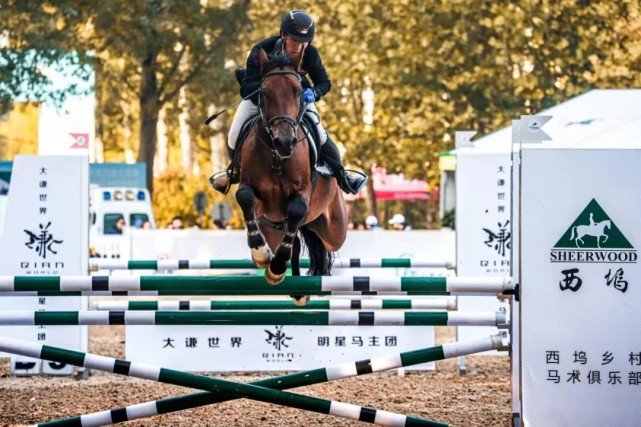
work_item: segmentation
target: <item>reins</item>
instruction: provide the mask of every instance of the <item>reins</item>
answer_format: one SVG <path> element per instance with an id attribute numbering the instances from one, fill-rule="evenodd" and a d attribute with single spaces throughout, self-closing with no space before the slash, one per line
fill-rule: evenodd
<path id="1" fill-rule="evenodd" d="M 265 101 L 263 91 L 263 85 L 268 78 L 276 76 L 289 75 L 294 75 L 301 84 L 302 79 L 298 72 L 290 70 L 271 70 L 263 76 L 258 98 L 258 108 L 260 120 L 263 129 L 269 138 L 269 144 L 257 135 L 257 139 L 271 151 L 272 157 L 272 168 L 278 180 L 279 184 L 281 203 L 282 209 L 286 210 L 287 201 L 285 197 L 285 191 L 282 172 L 282 164 L 283 160 L 277 152 L 273 145 L 274 135 L 272 129 L 272 125 L 280 121 L 284 121 L 291 126 L 295 135 L 296 135 L 306 108 L 302 90 L 299 95 L 299 107 L 298 116 L 295 118 L 287 114 L 278 114 L 267 118 L 265 110 Z M 297 140 L 298 143 L 307 137 L 303 134 L 302 138 Z M 276 223 L 270 223 L 273 227 Z M 284 221 L 288 218 L 285 216 Z"/>
<path id="2" fill-rule="evenodd" d="M 294 75 L 300 83 L 302 80 L 300 76 L 296 71 L 286 70 L 274 70 L 267 73 L 263 77 L 258 98 L 258 109 L 261 122 L 263 128 L 272 142 L 274 138 L 272 127 L 273 124 L 279 121 L 284 121 L 292 126 L 295 135 L 305 112 L 305 105 L 302 91 L 299 95 L 299 112 L 297 118 L 292 117 L 291 115 L 281 114 L 275 115 L 269 118 L 266 116 L 263 91 L 262 86 L 267 78 L 279 75 Z M 273 144 L 267 146 L 274 152 Z M 268 145 L 264 142 L 261 138 L 261 142 Z M 304 137 L 297 141 L 300 142 Z"/>

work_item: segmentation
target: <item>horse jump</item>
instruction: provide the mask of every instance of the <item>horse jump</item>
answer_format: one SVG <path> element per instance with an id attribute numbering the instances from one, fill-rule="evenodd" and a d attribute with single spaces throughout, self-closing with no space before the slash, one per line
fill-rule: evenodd
<path id="1" fill-rule="evenodd" d="M 368 299 L 360 300 L 356 299 L 346 300 L 335 299 L 329 300 L 314 300 L 303 306 L 296 305 L 291 301 L 225 301 L 197 300 L 169 301 L 165 300 L 157 301 L 96 301 L 93 305 L 93 310 L 113 310 L 117 311 L 136 310 L 186 311 L 235 310 L 402 310 L 432 310 L 437 309 L 456 310 L 456 298 L 438 298 L 416 299 Z"/>
<path id="2" fill-rule="evenodd" d="M 201 292 L 206 295 L 329 295 L 335 292 L 404 292 L 414 295 L 448 295 L 458 293 L 475 293 L 502 294 L 513 290 L 512 279 L 505 277 L 395 277 L 382 278 L 363 276 L 329 276 L 287 277 L 279 287 L 266 287 L 262 277 L 224 276 L 0 276 L 0 292 L 9 294 L 14 293 L 43 292 L 49 295 L 55 295 L 59 293 L 90 292 L 156 292 L 168 295 L 185 295 Z"/>
<path id="3" fill-rule="evenodd" d="M 90 269 L 105 270 L 171 270 L 194 269 L 200 270 L 211 269 L 255 269 L 256 267 L 253 261 L 249 259 L 236 260 L 232 259 L 225 260 L 189 259 L 182 260 L 178 259 L 154 260 L 129 260 L 111 259 L 91 258 L 89 265 Z M 454 263 L 447 261 L 436 261 L 428 259 L 392 258 L 353 258 L 347 259 L 335 258 L 332 265 L 332 269 L 359 268 L 435 268 L 454 269 Z M 306 258 L 299 261 L 300 267 L 305 268 L 310 268 L 311 260 Z M 288 264 L 288 268 L 292 267 L 291 260 Z"/>
<path id="4" fill-rule="evenodd" d="M 347 404 L 276 391 L 347 378 L 492 350 L 507 350 L 507 344 L 501 336 L 495 335 L 487 338 L 438 346 L 350 363 L 261 380 L 247 384 L 239 384 L 127 361 L 7 338 L 0 338 L 0 351 L 80 366 L 115 373 L 195 388 L 206 389 L 210 391 L 153 401 L 127 407 L 38 424 L 41 427 L 90 425 L 97 426 L 143 418 L 230 400 L 245 396 L 259 400 L 367 422 L 392 426 L 448 426 L 445 424 Z M 227 393 L 228 388 L 234 389 L 228 394 L 221 396 L 220 392 Z M 288 399 L 285 403 L 281 400 L 284 395 Z M 249 389 L 253 394 L 245 394 Z"/>
<path id="5" fill-rule="evenodd" d="M 507 315 L 504 311 L 492 312 L 407 312 L 300 311 L 285 312 L 265 311 L 194 312 L 174 311 L 11 311 L 9 312 L 0 312 L 0 325 L 202 325 L 219 326 L 242 325 L 276 325 L 327 326 L 488 326 L 507 327 Z"/>

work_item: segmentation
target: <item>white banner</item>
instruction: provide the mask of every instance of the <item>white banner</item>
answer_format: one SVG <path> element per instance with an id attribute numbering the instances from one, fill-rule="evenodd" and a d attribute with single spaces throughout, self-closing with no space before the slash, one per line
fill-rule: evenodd
<path id="1" fill-rule="evenodd" d="M 510 276 L 511 239 L 511 153 L 482 153 L 473 148 L 457 152 L 456 185 L 456 247 L 457 275 L 461 277 L 470 276 Z M 502 308 L 509 310 L 508 304 L 502 302 L 495 298 L 486 296 L 458 296 L 458 311 L 464 312 L 475 311 L 496 311 Z M 494 327 L 458 327 L 458 340 L 472 340 L 498 333 L 498 329 Z M 484 354 L 508 354 L 492 351 Z"/>
<path id="2" fill-rule="evenodd" d="M 305 326 L 272 325 L 268 326 L 160 326 L 153 327 L 131 326 L 126 327 L 126 358 L 174 369 L 192 371 L 280 371 L 307 370 L 418 349 L 434 345 L 434 333 L 425 333 L 427 327 L 361 326 Z M 407 369 L 434 369 L 434 363 L 412 366 Z"/>
<path id="3" fill-rule="evenodd" d="M 95 92 L 93 87 L 95 83 L 95 72 L 86 65 L 81 66 L 68 64 L 62 67 L 44 67 L 43 71 L 50 83 L 48 90 L 60 90 L 75 86 L 78 92 L 70 94 L 59 108 L 52 103 L 46 102 L 40 104 L 38 131 L 38 155 L 75 155 L 88 156 L 90 161 L 94 162 L 95 120 Z M 78 78 L 78 73 L 87 75 L 87 79 Z M 70 54 L 70 59 L 74 57 L 74 54 Z"/>
<path id="4" fill-rule="evenodd" d="M 641 200 L 637 194 L 641 186 L 641 150 L 573 150 L 525 149 L 523 153 L 521 191 L 521 327 L 521 353 L 522 414 L 525 425 L 553 427 L 558 426 L 641 426 L 641 315 L 641 270 L 638 263 L 638 249 L 641 244 Z"/>
<path id="5" fill-rule="evenodd" d="M 78 156 L 16 156 L 11 180 L 5 221 L 0 240 L 0 273 L 6 275 L 87 275 L 88 261 L 88 158 Z M 0 328 L 0 335 L 30 340 L 36 342 L 86 351 L 86 327 L 74 326 L 5 326 Z M 83 310 L 86 306 L 86 298 L 76 297 L 4 297 L 0 298 L 0 311 L 23 310 Z M 11 370 L 16 374 L 39 373 L 41 364 L 40 360 L 14 356 Z M 73 367 L 47 362 L 42 364 L 42 373 L 66 375 L 73 373 Z"/>
<path id="6" fill-rule="evenodd" d="M 38 154 L 43 155 L 69 155 L 94 156 L 95 123 L 94 93 L 87 96 L 73 97 L 67 100 L 61 108 L 44 103 L 40 106 L 38 129 L 39 133 L 38 142 Z"/>
<path id="7" fill-rule="evenodd" d="M 181 370 L 259 371 L 308 369 L 426 347 L 434 346 L 434 328 L 430 326 L 388 327 L 283 326 L 282 333 L 291 338 L 291 348 L 274 349 L 273 342 L 267 341 L 270 336 L 277 333 L 278 325 L 268 326 L 227 326 L 213 329 L 200 326 L 157 326 L 150 328 L 126 326 L 126 357 L 133 360 L 144 360 Z M 131 252 L 133 259 L 153 259 L 162 258 L 185 259 L 246 259 L 251 256 L 246 244 L 246 231 L 159 230 L 149 231 L 133 230 Z M 354 231 L 349 233 L 345 245 L 337 254 L 337 258 L 418 258 L 452 262 L 454 255 L 454 233 L 450 231 Z M 449 270 L 417 268 L 379 268 L 375 269 L 335 269 L 331 275 L 357 275 L 396 276 L 419 275 L 447 275 Z M 255 270 L 221 270 L 217 273 L 236 274 L 243 273 L 254 274 Z M 217 338 L 221 347 L 213 350 L 208 344 L 211 338 Z M 237 337 L 244 344 L 235 348 L 229 343 Z M 175 348 L 163 347 L 169 338 L 174 339 Z M 413 369 L 434 369 L 434 364 L 425 364 Z M 193 346 L 185 346 L 192 337 L 198 342 Z M 180 274 L 197 274 L 186 270 Z M 230 353 L 222 352 L 223 344 Z"/>

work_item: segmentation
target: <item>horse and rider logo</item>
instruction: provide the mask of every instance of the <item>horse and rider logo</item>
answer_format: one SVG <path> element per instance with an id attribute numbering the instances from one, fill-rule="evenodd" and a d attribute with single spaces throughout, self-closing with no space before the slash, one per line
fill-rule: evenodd
<path id="1" fill-rule="evenodd" d="M 578 249 L 579 247 L 579 241 L 584 248 L 586 244 L 582 238 L 585 236 L 592 236 L 596 238 L 596 244 L 599 249 L 602 236 L 604 238 L 603 242 L 605 243 L 609 236 L 605 232 L 606 229 L 610 229 L 612 225 L 611 220 L 606 220 L 596 223 L 593 219 L 593 213 L 590 213 L 590 223 L 587 225 L 581 225 L 573 226 L 570 239 L 575 241 Z M 575 230 L 576 232 L 576 238 L 575 235 Z"/>
<path id="2" fill-rule="evenodd" d="M 592 199 L 566 231 L 551 250 L 551 262 L 637 262 L 637 252 L 626 237 L 595 199 Z"/>

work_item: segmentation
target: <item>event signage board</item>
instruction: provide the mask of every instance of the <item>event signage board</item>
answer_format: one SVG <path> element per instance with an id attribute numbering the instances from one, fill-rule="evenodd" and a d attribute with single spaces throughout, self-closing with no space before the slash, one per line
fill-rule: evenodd
<path id="1" fill-rule="evenodd" d="M 31 276 L 36 275 L 86 275 L 88 264 L 88 158 L 84 156 L 19 156 L 15 158 L 7 205 L 6 216 L 0 237 L 0 273 L 7 275 Z M 86 348 L 86 327 L 76 326 L 0 326 L 0 336 L 28 339 L 35 342 L 82 350 Z M 31 311 L 48 310 L 82 310 L 86 305 L 86 298 L 76 297 L 19 297 L 1 296 L 0 301 L 0 311 L 25 310 Z M 35 374 L 40 372 L 57 375 L 67 375 L 73 373 L 73 367 L 12 355 L 12 372 L 16 374 Z"/>
<path id="2" fill-rule="evenodd" d="M 210 327 L 198 326 L 156 326 L 152 328 L 131 325 L 126 327 L 126 357 L 133 360 L 144 360 L 172 368 L 193 371 L 275 371 L 309 369 L 344 362 L 361 360 L 378 355 L 387 355 L 434 345 L 434 326 L 375 326 L 232 326 Z M 132 235 L 132 258 L 138 259 L 176 258 L 187 259 L 248 259 L 251 253 L 244 243 L 246 239 L 246 231 L 215 231 L 195 233 L 191 230 L 156 230 L 146 233 L 135 229 Z M 350 231 L 344 246 L 337 254 L 338 259 L 361 258 L 421 258 L 452 262 L 454 251 L 454 233 L 427 231 L 396 232 L 392 231 Z M 335 269 L 331 275 L 388 276 L 446 275 L 452 270 L 419 268 Z M 216 274 L 256 274 L 256 270 L 217 270 Z M 424 364 L 411 369 L 434 369 L 434 364 Z M 143 274 L 144 270 L 131 273 L 117 272 L 121 274 Z"/>
<path id="3" fill-rule="evenodd" d="M 279 325 L 257 326 L 156 326 L 152 328 L 141 326 L 126 326 L 126 357 L 134 360 L 141 354 L 147 363 L 174 369 L 193 371 L 279 371 L 306 370 L 414 350 L 434 345 L 433 327 L 365 326 L 297 326 Z M 414 366 L 410 369 L 434 369 L 434 363 Z"/>
<path id="4" fill-rule="evenodd" d="M 511 223 L 511 153 L 482 153 L 472 148 L 457 151 L 456 188 L 457 199 L 456 206 L 456 263 L 458 276 L 510 276 L 511 250 L 512 246 Z M 508 306 L 499 300 L 485 296 L 462 296 L 457 298 L 458 311 L 495 311 Z M 458 331 L 458 340 L 478 339 L 498 332 L 496 327 L 481 327 L 459 326 Z M 485 354 L 498 354 L 495 352 L 488 352 Z"/>
<path id="5" fill-rule="evenodd" d="M 47 89 L 51 91 L 68 89 L 73 86 L 76 90 L 71 92 L 60 105 L 50 101 L 40 102 L 38 121 L 38 155 L 69 155 L 88 156 L 92 163 L 95 159 L 95 119 L 96 115 L 95 102 L 96 97 L 94 89 L 95 79 L 95 73 L 87 64 L 79 65 L 66 65 L 62 67 L 42 67 L 50 84 Z M 72 53 L 69 59 L 76 59 Z M 86 78 L 80 78 L 83 74 Z"/>
<path id="6" fill-rule="evenodd" d="M 641 315 L 641 270 L 638 259 L 638 250 L 641 243 L 641 199 L 637 196 L 641 185 L 641 150 L 524 149 L 522 153 L 520 230 L 521 280 L 521 365 L 522 413 L 525 426 L 641 426 Z"/>

